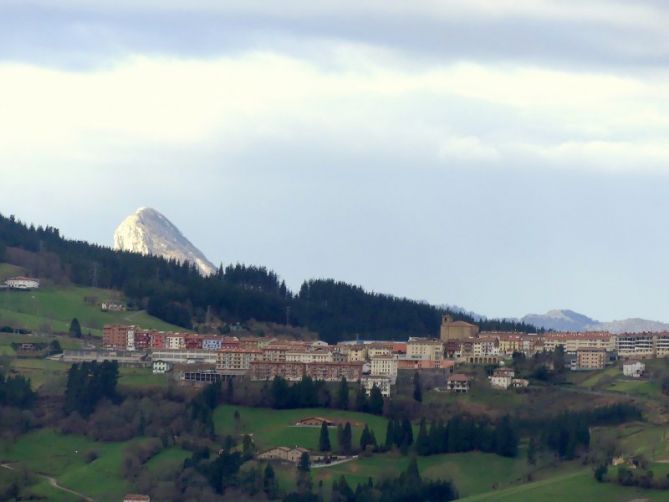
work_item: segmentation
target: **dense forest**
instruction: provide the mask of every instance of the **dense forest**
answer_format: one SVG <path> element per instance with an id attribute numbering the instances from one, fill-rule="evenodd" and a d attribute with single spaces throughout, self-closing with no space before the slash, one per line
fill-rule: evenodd
<path id="1" fill-rule="evenodd" d="M 426 303 L 388 295 L 369 292 L 358 286 L 327 279 L 305 281 L 297 294 L 290 291 L 276 273 L 263 267 L 240 265 L 221 266 L 215 275 L 203 278 L 193 265 L 157 257 L 117 251 L 82 241 L 64 239 L 57 228 L 26 225 L 15 218 L 0 216 L 0 260 L 22 266 L 35 276 L 52 280 L 57 283 L 118 289 L 122 291 L 130 301 L 165 321 L 190 329 L 195 324 L 202 324 L 209 314 L 227 321 L 243 321 L 252 320 L 291 324 L 308 328 L 329 342 L 359 337 L 371 339 L 405 339 L 410 336 L 437 336 L 442 313 L 450 313 L 456 320 L 475 321 L 469 316 L 459 312 L 449 312 Z M 478 323 L 482 330 L 537 331 L 532 325 L 502 320 L 485 320 Z"/>

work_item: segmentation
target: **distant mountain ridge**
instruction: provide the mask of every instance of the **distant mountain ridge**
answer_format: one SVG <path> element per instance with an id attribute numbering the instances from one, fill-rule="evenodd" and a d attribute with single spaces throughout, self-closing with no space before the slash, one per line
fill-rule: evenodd
<path id="1" fill-rule="evenodd" d="M 552 310 L 544 314 L 529 314 L 520 319 L 522 321 L 535 326 L 558 331 L 573 331 L 577 332 L 592 331 L 607 331 L 613 333 L 625 333 L 652 332 L 669 331 L 669 323 L 665 323 L 657 321 L 635 318 L 626 319 L 607 322 L 601 322 L 584 315 L 568 309 L 562 309 L 560 310 Z"/>
<path id="2" fill-rule="evenodd" d="M 207 259 L 205 255 L 186 238 L 176 226 L 157 210 L 143 207 L 126 218 L 116 229 L 114 233 L 114 249 L 118 250 L 136 252 L 163 257 L 169 259 L 176 259 L 181 262 L 186 261 L 195 264 L 202 275 L 207 276 L 216 273 L 216 267 Z"/>

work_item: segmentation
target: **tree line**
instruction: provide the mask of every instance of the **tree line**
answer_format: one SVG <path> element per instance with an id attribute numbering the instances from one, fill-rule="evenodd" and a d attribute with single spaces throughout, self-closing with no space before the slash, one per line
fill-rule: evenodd
<path id="1" fill-rule="evenodd" d="M 405 339 L 409 336 L 437 335 L 442 314 L 447 313 L 457 320 L 476 322 L 470 315 L 454 312 L 422 302 L 367 291 L 360 287 L 334 280 L 308 280 L 303 283 L 297 294 L 291 292 L 276 273 L 264 267 L 237 264 L 219 268 L 216 274 L 203 278 L 194 265 L 152 256 L 113 250 L 109 248 L 84 242 L 64 239 L 56 228 L 27 225 L 13 218 L 0 215 L 0 261 L 8 261 L 27 268 L 32 274 L 59 282 L 70 281 L 81 286 L 94 286 L 121 290 L 130 301 L 165 321 L 190 329 L 194 323 L 204 323 L 209 313 L 229 321 L 245 321 L 252 320 L 292 324 L 305 327 L 320 334 L 321 338 L 331 343 L 360 336 L 367 338 Z M 482 329 L 536 332 L 536 328 L 527 324 L 503 320 L 483 320 L 478 322 Z"/>

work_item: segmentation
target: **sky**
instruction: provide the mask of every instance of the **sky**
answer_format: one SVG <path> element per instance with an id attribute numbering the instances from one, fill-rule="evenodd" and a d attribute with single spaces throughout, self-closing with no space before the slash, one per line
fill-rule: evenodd
<path id="1" fill-rule="evenodd" d="M 270 266 L 295 290 L 307 278 L 333 278 L 359 284 L 368 289 L 443 304 L 455 304 L 486 315 L 510 317 L 567 307 L 600 320 L 640 317 L 667 321 L 669 170 L 669 6 L 664 1 L 439 0 L 385 1 L 159 0 L 0 0 L 0 213 L 60 228 L 66 236 L 111 246 L 114 227 L 140 206 L 156 207 L 215 263 L 244 263 Z"/>

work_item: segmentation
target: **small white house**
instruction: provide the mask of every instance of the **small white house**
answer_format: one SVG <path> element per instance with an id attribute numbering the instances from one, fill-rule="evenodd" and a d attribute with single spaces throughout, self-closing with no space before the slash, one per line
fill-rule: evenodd
<path id="1" fill-rule="evenodd" d="M 5 284 L 6 286 L 12 289 L 28 290 L 35 289 L 39 288 L 40 282 L 38 279 L 27 277 L 21 276 L 16 277 L 5 280 Z"/>
<path id="2" fill-rule="evenodd" d="M 160 360 L 156 360 L 152 362 L 152 374 L 164 374 L 170 371 L 173 367 L 172 363 L 166 361 Z"/>
<path id="3" fill-rule="evenodd" d="M 491 386 L 494 388 L 504 389 L 505 390 L 512 386 L 513 381 L 515 376 L 514 370 L 510 368 L 497 368 L 494 372 L 490 378 Z"/>
<path id="4" fill-rule="evenodd" d="M 391 392 L 391 378 L 384 376 L 366 375 L 361 378 L 361 385 L 365 390 L 368 396 L 375 384 L 381 392 L 382 396 L 386 397 L 390 396 Z"/>
<path id="5" fill-rule="evenodd" d="M 640 378 L 645 371 L 645 363 L 638 361 L 633 362 L 625 362 L 623 365 L 623 375 L 626 376 L 636 378 Z"/>

